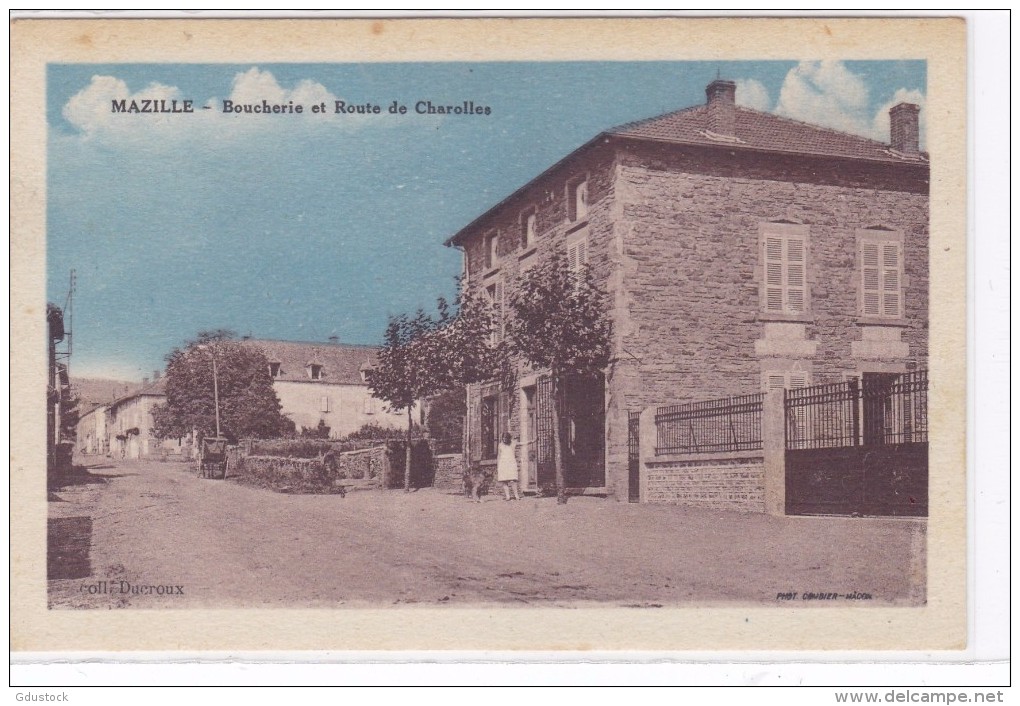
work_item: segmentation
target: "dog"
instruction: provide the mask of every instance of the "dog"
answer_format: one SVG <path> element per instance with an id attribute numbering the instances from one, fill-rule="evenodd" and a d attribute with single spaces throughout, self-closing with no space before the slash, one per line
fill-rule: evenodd
<path id="1" fill-rule="evenodd" d="M 463 475 L 463 485 L 465 495 L 471 498 L 473 502 L 481 502 L 481 494 L 488 492 L 488 479 L 486 475 L 483 471 L 477 469 L 465 471 Z"/>

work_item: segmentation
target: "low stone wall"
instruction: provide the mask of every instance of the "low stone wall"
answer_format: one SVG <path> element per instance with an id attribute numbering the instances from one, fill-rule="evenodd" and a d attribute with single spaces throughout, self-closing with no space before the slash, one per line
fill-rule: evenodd
<path id="1" fill-rule="evenodd" d="M 338 479 L 325 463 L 318 459 L 307 459 L 265 456 L 236 456 L 232 464 L 228 462 L 228 477 L 235 477 L 243 483 L 271 489 L 280 492 L 303 493 L 324 493 L 341 492 L 341 484 L 336 483 Z"/>
<path id="2" fill-rule="evenodd" d="M 445 489 L 459 490 L 463 487 L 464 457 L 460 452 L 455 454 L 441 454 L 433 457 L 434 473 L 434 487 Z"/>
<path id="3" fill-rule="evenodd" d="M 765 512 L 765 473 L 764 456 L 722 454 L 701 454 L 695 457 L 669 456 L 646 460 L 644 500 L 649 503 L 672 504 L 717 509 L 725 509 L 749 512 Z"/>
<path id="4" fill-rule="evenodd" d="M 327 456 L 326 461 L 332 468 L 338 479 L 352 479 L 356 480 L 381 479 L 387 475 L 388 467 L 387 450 L 385 446 L 378 446 L 373 448 L 339 453 L 334 453 Z"/>

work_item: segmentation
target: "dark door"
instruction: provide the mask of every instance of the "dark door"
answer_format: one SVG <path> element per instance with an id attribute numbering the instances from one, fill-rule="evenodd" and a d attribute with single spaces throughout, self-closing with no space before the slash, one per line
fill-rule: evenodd
<path id="1" fill-rule="evenodd" d="M 604 397 L 604 378 L 600 375 L 593 378 L 575 379 L 569 381 L 565 386 L 567 411 L 564 430 L 566 439 L 565 472 L 567 486 L 572 488 L 605 487 L 604 446 L 605 426 Z"/>
<path id="2" fill-rule="evenodd" d="M 628 473 L 629 477 L 628 488 L 628 502 L 640 502 L 640 496 L 640 412 L 629 412 L 628 417 Z"/>
<path id="3" fill-rule="evenodd" d="M 896 407 L 896 398 L 892 393 L 892 387 L 900 377 L 897 373 L 863 373 L 862 378 L 863 426 L 863 441 L 865 445 L 877 445 L 894 443 L 898 435 Z"/>

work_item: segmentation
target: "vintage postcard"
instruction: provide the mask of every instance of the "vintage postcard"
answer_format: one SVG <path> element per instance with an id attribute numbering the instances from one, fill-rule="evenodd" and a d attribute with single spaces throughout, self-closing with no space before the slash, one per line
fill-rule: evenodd
<path id="1" fill-rule="evenodd" d="M 658 19 L 504 20 L 25 20 L 12 23 L 12 641 L 15 651 L 332 650 L 958 650 L 966 647 L 965 360 L 965 22 L 955 19 Z"/>

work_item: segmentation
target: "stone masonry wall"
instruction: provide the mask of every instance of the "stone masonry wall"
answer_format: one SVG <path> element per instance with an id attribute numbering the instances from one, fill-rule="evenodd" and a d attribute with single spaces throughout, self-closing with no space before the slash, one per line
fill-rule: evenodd
<path id="1" fill-rule="evenodd" d="M 763 459 L 728 459 L 721 453 L 719 458 L 712 460 L 649 462 L 646 478 L 645 501 L 651 503 L 680 505 L 751 512 L 764 512 L 764 490 L 765 480 Z"/>
<path id="2" fill-rule="evenodd" d="M 566 161 L 522 193 L 509 200 L 485 219 L 474 225 L 464 239 L 470 286 L 486 287 L 501 277 L 507 302 L 523 269 L 557 254 L 566 258 L 568 237 L 586 228 L 588 236 L 588 261 L 597 281 L 607 290 L 616 257 L 615 251 L 612 196 L 615 180 L 615 155 L 610 149 L 593 150 L 581 158 Z M 472 465 L 490 467 L 494 462 L 480 462 L 480 426 L 479 407 L 482 396 L 495 393 L 495 385 L 468 385 L 467 390 L 468 402 L 469 458 Z M 568 209 L 569 186 L 579 179 L 588 179 L 589 207 L 588 217 L 580 221 L 570 221 Z M 521 413 L 519 395 L 513 392 L 509 406 L 508 429 L 515 438 L 521 437 Z M 533 207 L 537 215 L 537 234 L 534 242 L 522 248 L 523 214 Z M 484 246 L 486 236 L 495 230 L 499 233 L 498 250 L 499 260 L 496 267 L 486 269 Z M 517 370 L 521 377 L 534 372 L 522 364 Z"/>
<path id="3" fill-rule="evenodd" d="M 927 366 L 928 270 L 928 198 L 916 181 L 904 180 L 900 191 L 886 178 L 886 190 L 865 187 L 868 174 L 842 172 L 834 165 L 807 174 L 792 156 L 787 166 L 779 158 L 727 165 L 725 155 L 709 161 L 702 155 L 635 149 L 621 155 L 615 190 L 617 238 L 621 248 L 619 264 L 623 289 L 616 298 L 617 346 L 633 355 L 619 356 L 610 376 L 607 471 L 617 482 L 617 496 L 626 497 L 626 411 L 670 403 L 706 400 L 761 391 L 762 366 L 785 366 L 792 361 L 757 356 L 754 342 L 764 337 L 766 319 L 761 310 L 760 223 L 772 221 L 799 223 L 809 229 L 807 269 L 809 311 L 800 321 L 806 339 L 817 343 L 815 354 L 802 362 L 813 384 L 836 381 L 869 368 L 871 361 L 853 359 L 850 344 L 861 339 L 858 310 L 857 229 L 875 226 L 903 232 L 905 319 L 896 327 L 910 354 L 898 362 L 908 370 Z"/>
<path id="4" fill-rule="evenodd" d="M 433 457 L 434 471 L 434 487 L 445 489 L 460 490 L 463 486 L 463 474 L 465 470 L 463 453 L 437 455 Z"/>

